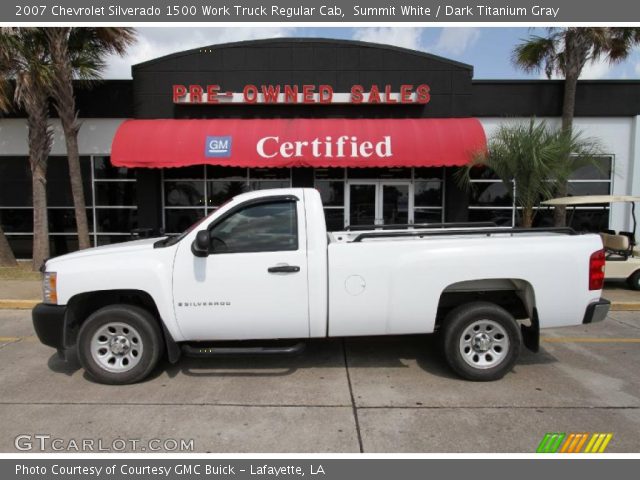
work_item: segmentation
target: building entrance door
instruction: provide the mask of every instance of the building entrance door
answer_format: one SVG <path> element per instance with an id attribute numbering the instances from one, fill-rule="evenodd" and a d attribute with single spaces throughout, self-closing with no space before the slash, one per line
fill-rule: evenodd
<path id="1" fill-rule="evenodd" d="M 346 226 L 384 225 L 397 224 L 413 224 L 413 195 L 411 182 L 405 181 L 391 181 L 387 180 L 379 181 L 357 180 L 359 181 L 349 181 L 347 185 L 346 208 Z"/>

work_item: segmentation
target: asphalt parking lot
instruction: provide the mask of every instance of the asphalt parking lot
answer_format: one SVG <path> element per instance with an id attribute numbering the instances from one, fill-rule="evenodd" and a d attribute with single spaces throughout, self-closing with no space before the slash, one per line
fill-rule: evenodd
<path id="1" fill-rule="evenodd" d="M 34 336 L 28 310 L 0 310 L 0 452 L 16 452 L 16 436 L 41 434 L 62 440 L 56 444 L 73 452 L 73 441 L 95 439 L 105 448 L 113 447 L 115 439 L 137 439 L 136 450 L 150 439 L 193 439 L 193 450 L 201 452 L 533 452 L 546 432 L 613 432 L 607 452 L 640 452 L 640 312 L 612 312 L 605 323 L 545 331 L 541 350 L 537 355 L 524 350 L 514 371 L 498 382 L 473 384 L 456 378 L 448 369 L 431 338 L 423 336 L 314 341 L 301 356 L 292 358 L 196 359 L 183 358 L 177 365 L 162 364 L 147 382 L 123 387 L 103 386 L 90 381 L 76 362 L 63 363 L 52 349 L 41 345 Z"/>

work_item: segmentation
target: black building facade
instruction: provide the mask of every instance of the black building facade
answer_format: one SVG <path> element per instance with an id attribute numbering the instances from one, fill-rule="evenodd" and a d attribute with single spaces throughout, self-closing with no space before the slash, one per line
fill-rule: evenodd
<path id="1" fill-rule="evenodd" d="M 262 40 L 210 46 L 158 58 L 132 67 L 132 80 L 107 80 L 90 89 L 78 83 L 77 96 L 82 122 L 80 140 L 88 210 L 94 243 L 100 245 L 128 239 L 134 230 L 177 233 L 202 216 L 210 213 L 229 197 L 246 190 L 280 187 L 315 187 L 322 193 L 328 227 L 337 231 L 349 225 L 459 221 L 493 221 L 504 226 L 517 223 L 518 213 L 505 185 L 486 171 L 478 172 L 472 192 L 461 190 L 455 177 L 456 166 L 436 165 L 363 168 L 312 167 L 270 168 L 216 165 L 216 160 L 172 168 L 130 168 L 113 166 L 110 148 L 117 126 L 125 120 L 246 119 L 374 119 L 382 122 L 393 119 L 478 119 L 488 137 L 498 124 L 534 116 L 555 122 L 561 114 L 563 86 L 561 81 L 512 81 L 474 80 L 472 66 L 424 53 L 390 46 L 350 41 L 306 38 Z M 579 84 L 576 109 L 576 126 L 600 138 L 607 152 L 602 158 L 602 168 L 577 171 L 569 188 L 572 194 L 639 194 L 640 128 L 640 80 L 624 81 L 583 81 Z M 205 86 L 213 84 L 220 86 L 220 92 L 243 92 L 247 85 L 330 86 L 337 97 L 358 85 L 368 92 L 373 85 L 397 94 L 406 86 L 429 85 L 429 102 L 355 104 L 350 102 L 252 104 L 232 102 L 206 103 L 176 102 L 174 86 Z M 0 220 L 18 257 L 30 257 L 32 218 L 27 152 L 24 115 L 19 112 L 0 118 Z M 58 143 L 49 166 L 49 197 L 53 255 L 76 249 L 73 214 L 63 152 Z M 623 212 L 585 210 L 577 215 L 578 228 L 624 227 Z M 549 214 L 541 211 L 536 219 L 540 225 L 549 220 Z"/>

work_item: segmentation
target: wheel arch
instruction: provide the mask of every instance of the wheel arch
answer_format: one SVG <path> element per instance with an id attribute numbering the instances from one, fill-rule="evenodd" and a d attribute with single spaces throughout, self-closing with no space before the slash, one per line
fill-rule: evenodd
<path id="1" fill-rule="evenodd" d="M 534 286 L 526 280 L 517 278 L 487 278 L 461 281 L 453 283 L 444 288 L 439 298 L 435 326 L 436 330 L 441 326 L 448 313 L 458 306 L 468 303 L 480 301 L 493 303 L 507 310 L 520 323 L 525 346 L 534 352 L 539 350 L 539 325 Z M 528 323 L 523 322 L 528 319 Z"/>
<path id="2" fill-rule="evenodd" d="M 175 341 L 165 325 L 155 301 L 149 293 L 142 290 L 128 289 L 116 289 L 112 290 L 104 290 L 80 293 L 72 297 L 67 304 L 64 325 L 64 347 L 72 347 L 76 345 L 79 330 L 84 322 L 91 314 L 104 307 L 111 305 L 120 304 L 137 306 L 150 312 L 158 323 L 161 329 L 169 360 L 173 363 L 179 358 L 179 349 Z"/>

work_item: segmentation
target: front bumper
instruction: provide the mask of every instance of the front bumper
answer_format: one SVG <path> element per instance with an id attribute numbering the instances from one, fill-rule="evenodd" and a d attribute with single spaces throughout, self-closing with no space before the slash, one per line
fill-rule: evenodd
<path id="1" fill-rule="evenodd" d="M 39 339 L 43 344 L 60 350 L 64 350 L 64 326 L 65 322 L 66 306 L 62 305 L 53 305 L 41 303 L 35 306 L 32 311 L 32 317 L 34 328 Z"/>
<path id="2" fill-rule="evenodd" d="M 605 319 L 610 309 L 611 303 L 610 301 L 604 298 L 600 298 L 600 300 L 592 303 L 587 307 L 584 318 L 582 323 L 585 324 L 599 322 Z"/>

